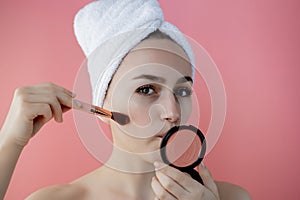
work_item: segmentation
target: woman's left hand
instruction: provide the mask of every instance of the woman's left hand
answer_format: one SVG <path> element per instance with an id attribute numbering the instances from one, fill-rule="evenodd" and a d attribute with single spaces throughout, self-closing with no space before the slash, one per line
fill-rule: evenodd
<path id="1" fill-rule="evenodd" d="M 156 176 L 152 180 L 151 186 L 156 196 L 156 200 L 164 200 L 168 199 L 173 200 L 173 199 L 186 200 L 186 199 L 193 200 L 220 200 L 219 196 L 218 189 L 209 171 L 205 166 L 201 165 L 198 166 L 198 171 L 204 183 L 204 185 L 201 184 L 188 175 L 172 167 L 159 162 L 154 163 L 156 170 Z"/>

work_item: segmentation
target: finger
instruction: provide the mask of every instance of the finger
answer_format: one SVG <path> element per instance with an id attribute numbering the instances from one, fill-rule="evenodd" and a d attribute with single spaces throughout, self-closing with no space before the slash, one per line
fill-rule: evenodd
<path id="1" fill-rule="evenodd" d="M 53 84 L 54 85 L 48 84 L 38 84 L 40 85 L 28 86 L 23 87 L 17 89 L 15 95 L 19 97 L 20 98 L 22 102 L 25 98 L 28 102 L 46 102 L 50 104 L 54 114 L 54 119 L 58 122 L 62 122 L 62 113 L 63 113 L 69 110 L 72 106 L 72 97 L 68 94 L 64 92 L 64 88 L 62 88 Z M 30 100 L 32 99 L 32 95 L 39 95 L 39 98 L 34 98 L 34 100 Z M 41 95 L 43 95 L 46 97 L 41 97 Z M 58 102 L 55 100 L 57 98 Z M 50 99 L 45 99 L 45 98 L 49 98 Z M 61 89 L 56 89 L 59 88 Z"/>
<path id="2" fill-rule="evenodd" d="M 62 112 L 64 113 L 70 110 L 72 108 L 67 107 L 62 105 Z"/>
<path id="3" fill-rule="evenodd" d="M 24 111 L 23 115 L 28 119 L 31 121 L 35 120 L 38 117 L 42 117 L 42 121 L 45 122 L 46 122 L 52 119 L 53 115 L 50 105 L 46 103 L 32 103 L 24 102 L 23 106 L 26 107 L 30 107 L 30 109 L 24 109 Z"/>
<path id="4" fill-rule="evenodd" d="M 51 108 L 51 110 L 53 114 L 54 118 L 57 122 L 61 122 L 63 121 L 62 116 L 62 109 L 60 103 L 56 97 L 54 96 L 48 96 L 40 94 L 31 94 L 27 95 L 23 98 L 25 102 L 32 103 L 48 103 Z M 35 112 L 34 114 L 36 114 Z"/>
<path id="5" fill-rule="evenodd" d="M 58 100 L 61 105 L 63 113 L 69 110 L 70 110 L 71 107 L 72 109 L 73 100 L 76 95 L 73 93 L 73 95 L 71 96 L 65 92 L 62 91 L 67 89 L 61 88 L 60 87 L 60 91 L 55 91 L 57 92 L 52 91 L 53 95 L 55 95 L 56 96 Z M 72 93 L 71 91 L 68 91 L 68 93 Z M 59 87 L 58 85 L 57 87 Z"/>
<path id="6" fill-rule="evenodd" d="M 43 83 L 31 86 L 29 86 L 33 88 L 31 89 L 42 89 L 39 91 L 50 92 L 56 93 L 57 92 L 62 92 L 74 98 L 76 95 L 76 94 L 69 90 L 63 87 L 62 87 L 50 82 L 46 83 Z M 31 92 L 35 92 L 33 91 L 31 90 Z"/>
<path id="7" fill-rule="evenodd" d="M 75 97 L 76 95 L 76 94 L 69 90 L 65 88 L 50 82 L 46 83 L 40 84 L 45 87 L 52 88 L 52 87 L 67 94 L 72 97 Z"/>
<path id="8" fill-rule="evenodd" d="M 74 97 L 70 97 L 70 96 L 63 94 L 61 94 L 57 96 L 58 99 L 61 105 L 62 113 L 64 113 L 68 111 L 72 108 L 73 108 L 73 103 Z"/>
<path id="9" fill-rule="evenodd" d="M 57 94 L 57 97 L 61 105 L 64 106 L 68 108 L 72 108 L 72 103 L 73 105 L 72 100 L 73 98 L 69 96 L 62 93 L 58 93 L 60 94 Z"/>
<path id="10" fill-rule="evenodd" d="M 45 103 L 29 103 L 32 105 L 30 105 L 32 113 L 36 113 L 32 116 L 34 118 L 32 119 L 34 123 L 33 130 L 33 134 L 34 134 L 39 131 L 41 127 L 46 123 L 52 119 L 53 115 L 52 116 L 52 111 L 50 105 Z"/>
<path id="11" fill-rule="evenodd" d="M 201 184 L 199 183 L 188 175 L 187 175 L 184 173 L 173 167 L 172 167 L 160 162 L 156 162 L 154 163 L 156 170 L 159 170 L 169 177 L 182 186 L 185 190 L 190 191 L 194 188 L 199 188 L 199 184 L 201 188 Z"/>
<path id="12" fill-rule="evenodd" d="M 198 166 L 198 170 L 199 174 L 201 177 L 205 186 L 206 187 L 213 193 L 218 196 L 218 189 L 216 184 L 210 172 L 205 166 L 203 162 Z"/>
<path id="13" fill-rule="evenodd" d="M 158 199 L 163 199 L 163 200 L 167 199 L 172 200 L 176 199 L 175 197 L 166 190 L 163 187 L 155 177 L 152 178 L 151 186 L 153 190 L 153 191 Z"/>
<path id="14" fill-rule="evenodd" d="M 17 89 L 15 93 L 16 93 L 16 96 L 23 96 L 29 94 L 45 94 L 49 95 L 56 96 L 61 100 L 63 105 L 68 107 L 70 108 L 72 107 L 72 103 L 71 99 L 75 97 L 77 95 L 76 94 L 64 88 L 59 86 L 52 83 L 42 83 L 44 84 L 39 84 L 31 86 L 27 86 L 20 88 Z"/>
<path id="15" fill-rule="evenodd" d="M 61 117 L 61 121 L 59 120 L 60 123 L 62 121 L 62 117 L 61 113 L 65 113 L 66 111 L 70 110 L 71 106 L 72 108 L 72 103 L 73 97 L 71 97 L 68 95 L 64 93 L 60 92 L 56 93 L 58 94 L 52 94 L 57 96 L 56 97 L 60 105 L 59 110 L 60 108 L 60 113 L 59 111 L 60 116 L 57 117 Z M 48 98 L 52 99 L 51 96 L 52 95 L 46 94 L 51 97 Z M 45 101 L 49 102 L 46 100 L 45 100 Z"/>
<path id="16" fill-rule="evenodd" d="M 168 176 L 163 173 L 159 171 L 156 171 L 156 175 L 157 179 L 164 188 L 170 193 L 174 196 L 179 199 L 187 199 L 187 197 L 189 193 L 187 190 L 178 183 Z"/>

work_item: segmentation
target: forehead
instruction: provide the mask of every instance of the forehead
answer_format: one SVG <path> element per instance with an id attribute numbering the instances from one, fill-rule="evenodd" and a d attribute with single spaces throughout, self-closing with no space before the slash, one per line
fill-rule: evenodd
<path id="1" fill-rule="evenodd" d="M 171 72 L 178 74 L 181 74 L 181 76 L 191 76 L 192 72 L 191 65 L 187 56 L 182 48 L 174 42 L 168 39 L 148 39 L 141 42 L 134 48 L 128 53 L 121 63 L 119 68 L 116 73 L 114 79 L 126 73 L 136 74 L 135 75 L 144 73 L 151 74 L 155 74 L 163 76 Z"/>

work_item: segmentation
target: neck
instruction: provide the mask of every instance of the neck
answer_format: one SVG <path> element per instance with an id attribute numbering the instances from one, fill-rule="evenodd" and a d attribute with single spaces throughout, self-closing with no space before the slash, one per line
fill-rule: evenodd
<path id="1" fill-rule="evenodd" d="M 99 169 L 99 172 L 109 180 L 106 184 L 114 193 L 118 193 L 122 194 L 122 193 L 131 198 L 128 199 L 154 199 L 154 194 L 151 188 L 151 182 L 153 177 L 155 176 L 153 164 L 148 163 L 142 160 L 136 156 L 130 155 L 123 156 L 129 152 L 120 154 L 120 150 L 114 149 L 112 155 L 108 161 L 104 165 L 104 166 Z"/>
<path id="2" fill-rule="evenodd" d="M 117 171 L 133 174 L 141 174 L 154 172 L 154 168 L 153 163 L 148 162 L 143 159 L 142 158 L 142 154 L 133 153 L 122 150 L 115 146 L 114 147 L 112 153 L 109 159 L 106 163 L 105 165 Z"/>

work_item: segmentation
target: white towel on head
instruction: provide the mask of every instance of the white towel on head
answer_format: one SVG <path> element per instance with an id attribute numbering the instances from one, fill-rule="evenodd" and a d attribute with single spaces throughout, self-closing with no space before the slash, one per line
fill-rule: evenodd
<path id="1" fill-rule="evenodd" d="M 122 60 L 130 50 L 151 33 L 158 29 L 169 36 L 181 46 L 189 57 L 191 65 L 194 66 L 194 56 L 191 48 L 187 40 L 181 32 L 173 25 L 164 21 L 164 15 L 157 0 L 98 0 L 88 4 L 77 13 L 74 20 L 74 32 L 80 46 L 88 59 L 88 69 L 91 82 L 93 97 L 93 104 L 103 107 L 103 103 L 109 83 Z"/>

